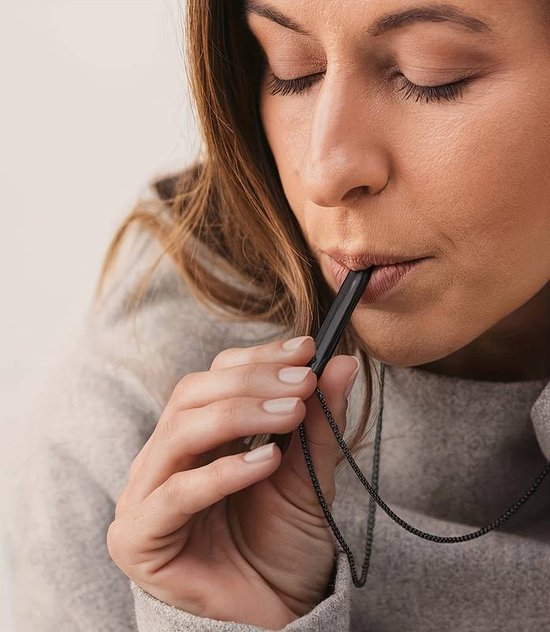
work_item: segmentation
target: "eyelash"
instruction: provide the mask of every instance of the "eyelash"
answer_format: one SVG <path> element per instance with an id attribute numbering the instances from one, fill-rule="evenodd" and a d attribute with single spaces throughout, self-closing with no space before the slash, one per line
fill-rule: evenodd
<path id="1" fill-rule="evenodd" d="M 473 79 L 473 77 L 467 77 L 456 82 L 435 86 L 419 86 L 411 82 L 403 74 L 398 74 L 401 81 L 401 86 L 397 89 L 404 92 L 404 99 L 415 97 L 417 102 L 424 99 L 426 103 L 431 102 L 452 101 L 462 97 L 464 89 Z M 283 96 L 290 94 L 298 94 L 306 91 L 316 83 L 318 78 L 325 73 L 318 73 L 290 80 L 284 80 L 280 79 L 271 72 L 271 78 L 268 84 L 271 96 L 279 93 Z"/>

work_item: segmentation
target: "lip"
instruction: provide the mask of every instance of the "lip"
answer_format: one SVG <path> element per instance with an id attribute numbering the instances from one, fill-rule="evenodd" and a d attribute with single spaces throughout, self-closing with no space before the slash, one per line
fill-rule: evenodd
<path id="1" fill-rule="evenodd" d="M 385 266 L 408 262 L 420 259 L 426 257 L 423 255 L 406 255 L 375 252 L 377 253 L 354 252 L 347 252 L 337 248 L 323 251 L 331 259 L 350 270 L 362 270 L 374 266 Z"/>
<path id="2" fill-rule="evenodd" d="M 373 303 L 379 300 L 383 297 L 385 298 L 396 289 L 403 279 L 408 276 L 430 257 L 423 257 L 415 259 L 402 261 L 395 264 L 375 266 L 368 284 L 360 300 L 360 303 Z M 343 283 L 348 273 L 352 269 L 356 270 L 367 269 L 359 267 L 350 268 L 329 257 L 329 262 L 333 277 L 338 291 Z"/>

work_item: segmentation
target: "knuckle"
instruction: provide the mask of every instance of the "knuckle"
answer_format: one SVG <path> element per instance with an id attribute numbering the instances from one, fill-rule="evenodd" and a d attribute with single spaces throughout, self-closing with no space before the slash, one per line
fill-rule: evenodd
<path id="1" fill-rule="evenodd" d="M 177 501 L 180 497 L 184 486 L 185 472 L 175 472 L 163 483 L 162 488 L 163 494 L 166 500 L 169 502 Z"/>
<path id="2" fill-rule="evenodd" d="M 120 521 L 115 520 L 109 525 L 106 536 L 106 542 L 108 551 L 113 561 L 118 562 L 122 555 L 124 548 L 124 544 L 127 539 L 127 534 L 123 534 L 120 525 Z"/>
<path id="3" fill-rule="evenodd" d="M 177 383 L 173 390 L 172 399 L 176 405 L 184 401 L 187 393 L 193 388 L 193 384 L 197 378 L 198 372 L 189 372 L 184 375 Z"/>
<path id="4" fill-rule="evenodd" d="M 166 416 L 159 425 L 162 432 L 162 438 L 168 440 L 173 440 L 179 435 L 182 422 L 183 415 L 173 413 Z"/>
<path id="5" fill-rule="evenodd" d="M 217 369 L 226 367 L 231 365 L 232 360 L 235 354 L 239 349 L 235 347 L 230 347 L 220 351 L 214 358 L 211 364 L 210 369 Z"/>
<path id="6" fill-rule="evenodd" d="M 140 467 L 145 457 L 145 453 L 148 448 L 149 443 L 150 439 L 147 442 L 137 454 L 132 461 L 129 468 L 129 475 L 132 479 L 136 474 L 137 471 Z"/>
<path id="7" fill-rule="evenodd" d="M 244 413 L 243 398 L 230 398 L 220 403 L 220 409 L 219 413 L 216 417 L 216 421 L 217 425 L 229 426 L 231 429 L 236 430 L 236 426 Z"/>
<path id="8" fill-rule="evenodd" d="M 201 411 L 202 418 L 200 424 L 201 428 L 207 428 L 209 433 L 213 436 L 236 437 L 240 436 L 241 428 L 241 421 L 247 413 L 246 408 L 246 398 L 239 397 L 235 397 L 213 402 L 204 407 Z"/>
<path id="9" fill-rule="evenodd" d="M 115 520 L 119 519 L 122 514 L 126 511 L 130 504 L 127 498 L 130 491 L 127 485 L 121 492 L 119 497 L 115 506 Z"/>
<path id="10" fill-rule="evenodd" d="M 241 374 L 241 379 L 243 387 L 246 391 L 253 390 L 257 383 L 258 369 L 256 365 L 251 364 L 245 366 Z"/>
<path id="11" fill-rule="evenodd" d="M 227 473 L 226 468 L 223 463 L 224 459 L 222 458 L 212 462 L 208 467 L 208 484 L 217 491 L 220 497 L 225 496 L 225 491 L 227 484 Z"/>

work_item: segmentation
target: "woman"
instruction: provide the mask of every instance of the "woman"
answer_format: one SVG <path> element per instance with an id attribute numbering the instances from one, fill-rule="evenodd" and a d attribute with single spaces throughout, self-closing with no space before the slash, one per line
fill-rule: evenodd
<path id="1" fill-rule="evenodd" d="M 250 0 L 246 3 L 189 0 L 187 17 L 190 77 L 205 144 L 204 158 L 184 173 L 156 182 L 157 200 L 144 200 L 115 235 L 102 272 L 101 289 L 129 226 L 139 227 L 109 288 L 36 409 L 43 432 L 24 433 L 17 525 L 11 529 L 15 589 L 24 630 L 135 630 L 151 632 L 190 630 L 540 630 L 549 629 L 550 505 L 548 482 L 503 526 L 469 542 L 447 546 L 412 536 L 382 514 L 376 522 L 371 568 L 365 588 L 354 588 L 347 558 L 335 544 L 311 484 L 297 432 L 284 454 L 272 443 L 245 457 L 244 436 L 293 432 L 303 420 L 322 490 L 358 561 L 363 557 L 368 497 L 345 464 L 314 392 L 318 384 L 364 473 L 370 471 L 369 419 L 384 403 L 384 424 L 379 494 L 399 515 L 421 530 L 442 535 L 466 534 L 493 521 L 524 493 L 550 457 L 550 99 L 550 19 L 547 2 L 458 0 L 451 6 L 428 1 L 418 6 L 405 1 Z M 417 263 L 378 269 L 379 282 L 355 311 L 339 347 L 319 380 L 306 366 L 315 352 L 314 335 L 347 270 L 411 260 Z M 383 401 L 377 374 L 387 364 Z M 390 274 L 408 272 L 390 287 Z"/>

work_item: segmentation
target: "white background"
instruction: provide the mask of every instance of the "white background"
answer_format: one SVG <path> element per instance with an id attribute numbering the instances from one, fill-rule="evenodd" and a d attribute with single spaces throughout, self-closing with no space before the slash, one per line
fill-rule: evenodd
<path id="1" fill-rule="evenodd" d="M 0 180 L 2 229 L 0 233 L 0 284 L 2 295 L 0 317 L 0 361 L 3 413 L 0 417 L 0 439 L 31 399 L 33 390 L 81 320 L 91 302 L 101 264 L 111 236 L 152 177 L 186 166 L 199 151 L 199 140 L 188 96 L 183 37 L 184 0 L 90 0 L 50 1 L 0 0 Z M 5 547 L 0 547 L 0 632 L 12 631 Z"/>

